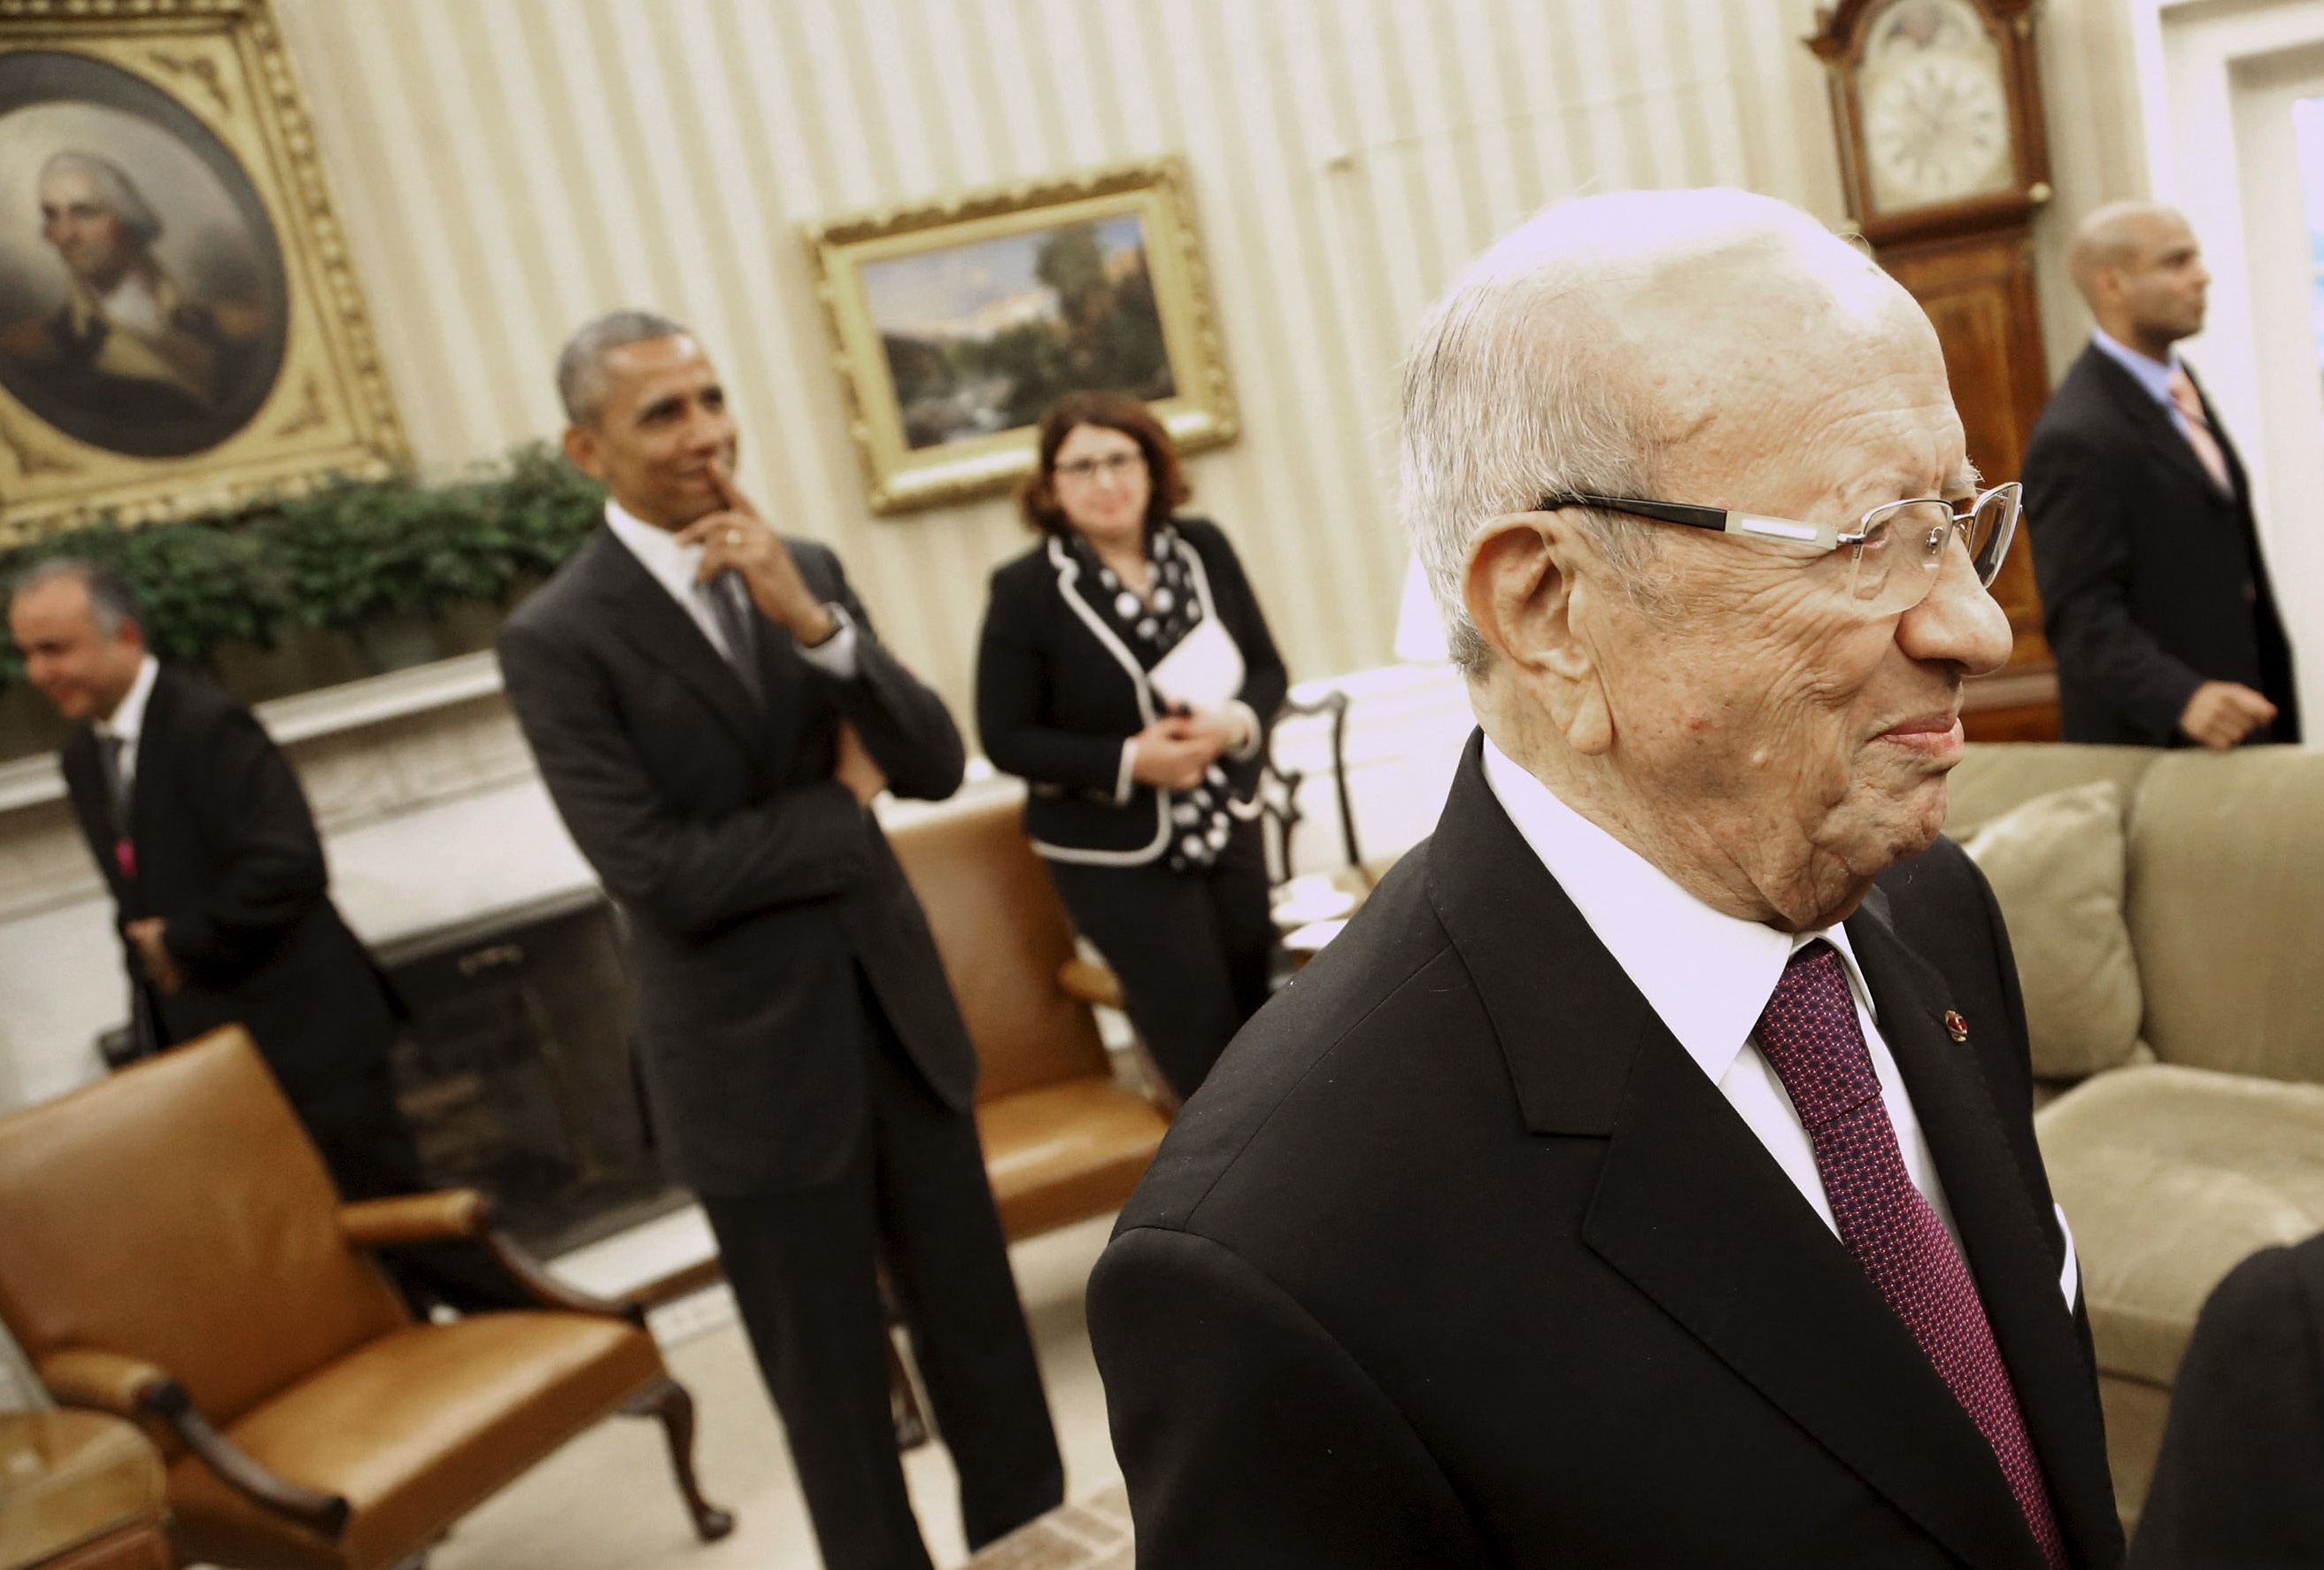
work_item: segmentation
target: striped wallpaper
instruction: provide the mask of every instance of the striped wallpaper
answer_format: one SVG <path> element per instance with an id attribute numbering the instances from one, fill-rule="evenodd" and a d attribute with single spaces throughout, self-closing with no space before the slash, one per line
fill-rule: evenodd
<path id="1" fill-rule="evenodd" d="M 277 0 L 413 441 L 426 464 L 453 466 L 558 427 L 549 368 L 564 332 L 602 308 L 650 304 L 691 322 L 723 366 L 744 428 L 743 482 L 770 517 L 837 545 L 888 640 L 965 714 L 984 574 L 1024 541 L 1005 502 L 874 520 L 866 508 L 797 226 L 805 218 L 1166 151 L 1186 156 L 1245 437 L 1190 464 L 1198 500 L 1238 540 L 1298 679 L 1386 662 L 1404 564 L 1390 496 L 1394 369 L 1417 313 L 1469 256 L 1534 208 L 1577 191 L 1638 186 L 1739 183 L 1842 217 L 1822 70 L 1797 41 L 1812 25 L 1811 0 Z M 2042 270 L 2056 367 L 2083 330 L 2058 264 L 2063 222 L 2144 182 L 2131 51 L 2118 0 L 2052 0 L 2041 23 L 2059 206 L 2044 222 Z"/>

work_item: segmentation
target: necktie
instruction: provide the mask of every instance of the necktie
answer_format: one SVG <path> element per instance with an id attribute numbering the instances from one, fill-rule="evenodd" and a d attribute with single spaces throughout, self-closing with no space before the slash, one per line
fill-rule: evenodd
<path id="1" fill-rule="evenodd" d="M 2173 366 L 2168 384 L 2174 406 L 2184 419 L 2184 436 L 2217 486 L 2225 493 L 2233 490 L 2225 457 L 2207 418 L 2199 393 L 2184 368 Z"/>
<path id="2" fill-rule="evenodd" d="M 129 830 L 131 798 L 129 782 L 124 778 L 121 762 L 126 744 L 123 737 L 108 730 L 97 734 L 100 762 L 106 790 L 111 824 L 115 835 L 114 849 L 115 861 L 124 875 L 134 879 L 136 875 L 134 851 Z"/>
<path id="3" fill-rule="evenodd" d="M 763 695 L 759 669 L 756 614 L 739 573 L 732 570 L 722 573 L 706 587 L 712 611 L 724 640 L 726 658 L 748 691 L 754 706 L 763 706 Z"/>
<path id="4" fill-rule="evenodd" d="M 2043 1472 L 2032 1446 L 2008 1372 L 1965 1263 L 1932 1205 L 1909 1179 L 1860 1029 L 1842 960 L 1828 943 L 1815 941 L 1794 954 L 1759 1022 L 1757 1040 L 1802 1118 L 1843 1243 L 1860 1264 L 1987 1441 L 2052 1570 L 2066 1570 L 2068 1562 Z"/>

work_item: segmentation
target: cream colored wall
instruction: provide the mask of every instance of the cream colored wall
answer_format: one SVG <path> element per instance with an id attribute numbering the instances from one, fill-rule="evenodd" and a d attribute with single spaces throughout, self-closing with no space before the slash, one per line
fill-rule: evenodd
<path id="1" fill-rule="evenodd" d="M 784 525 L 837 544 L 890 642 L 965 713 L 984 574 L 1023 543 L 1004 502 L 875 521 L 866 511 L 796 226 L 804 218 L 1110 161 L 1176 151 L 1187 156 L 1246 436 L 1191 465 L 1199 499 L 1237 539 L 1298 678 L 1386 662 L 1403 569 L 1390 486 L 1394 368 L 1418 312 L 1467 257 L 1534 208 L 1579 190 L 1738 183 L 1842 217 L 1821 69 L 1796 41 L 1811 25 L 1811 0 L 277 0 L 413 439 L 424 462 L 454 465 L 557 428 L 548 370 L 563 333 L 602 308 L 651 304 L 690 321 L 721 360 L 745 424 L 745 485 Z M 2133 74 L 2116 0 L 2052 0 L 2042 25 L 2062 210 L 2134 190 L 2142 179 Z M 2054 368 L 2080 329 L 2056 288 L 2055 236 L 2043 239 Z"/>

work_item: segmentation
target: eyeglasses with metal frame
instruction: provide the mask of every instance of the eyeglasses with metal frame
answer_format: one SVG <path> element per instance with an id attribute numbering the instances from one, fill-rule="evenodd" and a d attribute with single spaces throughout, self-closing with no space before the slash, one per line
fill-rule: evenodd
<path id="1" fill-rule="evenodd" d="M 1539 511 L 1582 507 L 1754 539 L 1851 553 L 1849 594 L 1887 614 L 1900 614 L 1923 601 L 1934 585 L 1948 540 L 1958 533 L 1981 585 L 1989 587 L 1996 579 L 2014 537 L 2022 510 L 2022 486 L 2012 481 L 1990 487 L 1964 507 L 1941 497 L 1913 498 L 1883 504 L 1864 513 L 1852 532 L 1817 523 L 1702 506 L 1581 493 L 1544 497 Z"/>

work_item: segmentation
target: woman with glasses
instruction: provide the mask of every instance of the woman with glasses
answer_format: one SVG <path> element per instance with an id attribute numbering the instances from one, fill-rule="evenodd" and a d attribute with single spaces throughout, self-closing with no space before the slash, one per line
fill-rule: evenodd
<path id="1" fill-rule="evenodd" d="M 1028 781 L 1026 829 L 1080 931 L 1102 951 L 1121 983 L 1127 1011 L 1172 1092 L 1190 1095 L 1236 1031 L 1264 1000 L 1275 943 L 1255 799 L 1268 725 L 1286 692 L 1287 675 L 1240 564 L 1223 533 L 1207 519 L 1173 516 L 1189 495 L 1169 435 L 1139 399 L 1087 391 L 1064 396 L 1038 421 L 1038 465 L 1020 493 L 1021 513 L 1042 541 L 993 574 L 976 676 L 979 731 L 990 760 Z"/>

